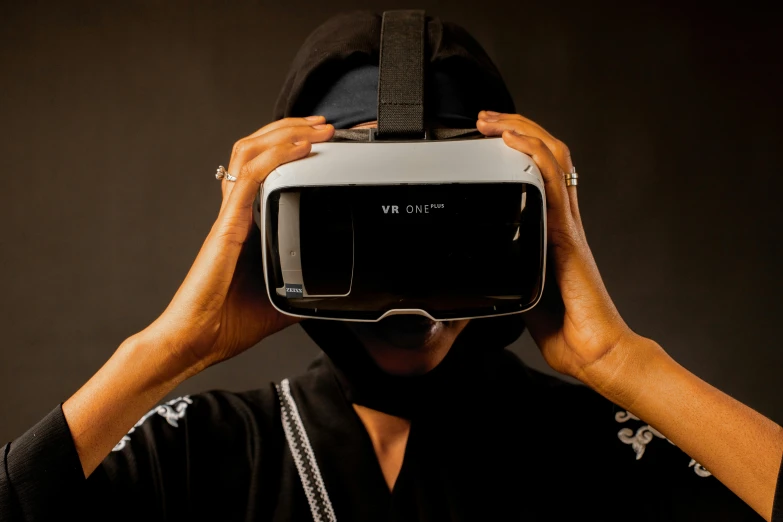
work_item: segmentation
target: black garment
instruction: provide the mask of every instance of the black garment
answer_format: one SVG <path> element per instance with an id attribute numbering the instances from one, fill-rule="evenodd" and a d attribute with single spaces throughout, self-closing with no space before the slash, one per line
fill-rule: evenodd
<path id="1" fill-rule="evenodd" d="M 437 17 L 426 16 L 425 79 L 425 120 L 439 114 L 441 123 L 459 128 L 466 126 L 466 120 L 475 123 L 481 110 L 493 110 L 506 113 L 516 113 L 514 102 L 498 70 L 480 44 L 463 28 L 456 24 L 442 21 Z M 349 71 L 366 66 L 379 64 L 380 38 L 382 15 L 369 11 L 355 11 L 334 16 L 318 27 L 310 34 L 296 54 L 275 105 L 272 116 L 275 120 L 292 116 L 310 116 L 328 92 Z M 326 121 L 344 124 L 345 113 L 331 113 L 336 119 Z M 454 120 L 448 119 L 448 114 L 454 114 Z"/>
<path id="2" fill-rule="evenodd" d="M 328 361 L 339 382 L 347 400 L 388 414 L 409 419 L 428 414 L 432 411 L 447 408 L 456 396 L 464 395 L 466 391 L 473 389 L 476 377 L 474 368 L 484 360 L 493 357 L 520 336 L 524 329 L 524 321 L 520 314 L 473 319 L 460 332 L 446 356 L 437 367 L 424 375 L 406 376 L 397 376 L 386 373 L 377 366 L 359 340 L 344 322 L 312 319 L 305 320 L 300 323 L 305 331 L 328 356 Z"/>
<path id="3" fill-rule="evenodd" d="M 658 521 L 728 521 L 761 520 L 749 507 L 680 450 L 623 411 L 585 387 L 566 383 L 529 369 L 511 353 L 500 349 L 476 360 L 473 380 L 440 409 L 424 412 L 413 419 L 403 465 L 392 494 L 388 491 L 370 440 L 325 357 L 316 361 L 307 373 L 291 381 L 291 388 L 339 521 L 611 520 Z M 83 478 L 73 443 L 59 406 L 33 429 L 3 448 L 0 470 L 0 521 L 40 520 L 239 520 L 312 521 L 306 497 L 283 433 L 274 386 L 246 393 L 212 392 L 182 398 L 152 411 L 117 447 L 87 481 Z M 780 490 L 775 508 L 780 510 Z"/>
<path id="4" fill-rule="evenodd" d="M 368 64 L 352 69 L 336 80 L 333 85 L 323 87 L 325 93 L 317 104 L 309 111 L 314 115 L 321 115 L 337 129 L 348 129 L 358 124 L 378 120 L 378 94 L 379 66 Z M 455 128 L 472 128 L 476 125 L 477 113 L 467 106 L 461 96 L 461 84 L 454 81 L 446 74 L 436 70 L 429 77 L 428 90 L 437 93 L 437 97 L 432 97 L 427 107 L 427 112 L 430 119 Z"/>

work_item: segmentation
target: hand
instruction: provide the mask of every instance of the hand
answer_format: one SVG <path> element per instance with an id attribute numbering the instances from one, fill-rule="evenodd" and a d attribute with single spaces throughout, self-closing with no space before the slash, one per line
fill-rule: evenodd
<path id="1" fill-rule="evenodd" d="M 494 113 L 482 110 L 476 127 L 487 136 L 501 135 L 506 145 L 532 157 L 542 173 L 546 193 L 548 253 L 545 291 L 538 305 L 525 314 L 526 325 L 548 364 L 554 369 L 594 386 L 603 387 L 608 383 L 589 382 L 588 370 L 602 360 L 617 346 L 635 335 L 621 318 L 606 290 L 586 240 L 579 212 L 576 186 L 567 187 L 564 178 L 565 172 L 570 172 L 573 166 L 568 148 L 536 123 L 520 115 Z M 600 374 L 614 376 L 617 372 L 613 370 Z"/>
<path id="2" fill-rule="evenodd" d="M 334 126 L 325 124 L 322 115 L 306 118 L 286 118 L 269 124 L 235 144 L 228 169 L 238 179 L 233 182 L 222 180 L 223 198 L 219 214 L 187 276 L 164 312 L 140 336 L 171 348 L 174 352 L 173 359 L 181 362 L 196 372 L 210 365 L 234 356 L 254 345 L 267 336 L 300 320 L 280 313 L 269 302 L 263 274 L 259 231 L 253 220 L 252 206 L 261 184 L 268 174 L 280 165 L 307 156 L 311 149 L 311 143 L 327 141 L 333 136 Z"/>

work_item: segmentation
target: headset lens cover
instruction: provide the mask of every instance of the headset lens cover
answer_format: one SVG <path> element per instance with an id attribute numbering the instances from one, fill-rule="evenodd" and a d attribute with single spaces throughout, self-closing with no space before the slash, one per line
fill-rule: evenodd
<path id="1" fill-rule="evenodd" d="M 421 309 L 437 320 L 498 315 L 528 309 L 538 298 L 542 286 L 543 218 L 542 199 L 538 187 L 524 183 L 450 183 L 446 184 L 301 187 L 278 190 L 269 195 L 266 207 L 267 282 L 273 303 L 284 312 L 311 317 L 363 320 L 377 320 L 392 309 Z"/>

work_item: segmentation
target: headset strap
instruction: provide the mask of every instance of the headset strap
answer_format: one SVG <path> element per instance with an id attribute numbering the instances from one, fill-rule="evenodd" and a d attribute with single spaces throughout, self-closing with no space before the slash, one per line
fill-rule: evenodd
<path id="1" fill-rule="evenodd" d="M 383 12 L 381 34 L 379 65 L 378 100 L 378 126 L 376 134 L 379 139 L 425 138 L 424 109 L 423 104 L 424 94 L 425 10 L 392 10 Z"/>
<path id="2" fill-rule="evenodd" d="M 484 136 L 475 128 L 467 128 L 463 129 L 453 128 L 432 128 L 427 131 L 429 140 L 445 140 L 455 138 L 460 138 L 464 139 L 473 138 L 480 138 Z M 336 142 L 343 141 L 373 141 L 375 138 L 374 129 L 362 128 L 364 129 L 336 129 L 331 140 Z"/>
<path id="3" fill-rule="evenodd" d="M 314 522 L 336 522 L 336 516 L 327 492 L 309 440 L 290 389 L 289 379 L 284 379 L 276 387 L 281 409 L 281 416 L 284 432 L 309 504 Z"/>

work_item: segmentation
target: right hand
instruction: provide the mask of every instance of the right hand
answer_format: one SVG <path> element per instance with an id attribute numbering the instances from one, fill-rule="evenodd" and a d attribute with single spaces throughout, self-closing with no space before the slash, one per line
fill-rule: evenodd
<path id="1" fill-rule="evenodd" d="M 259 231 L 253 220 L 252 206 L 261 184 L 270 172 L 281 165 L 307 156 L 311 150 L 311 143 L 328 141 L 333 135 L 334 127 L 328 124 L 319 129 L 313 127 L 324 123 L 324 116 L 307 118 L 287 118 L 273 122 L 237 142 L 233 149 L 228 171 L 239 179 L 234 182 L 222 181 L 223 198 L 219 214 L 188 274 L 165 311 L 139 335 L 154 341 L 154 345 L 170 347 L 174 359 L 195 373 L 211 365 L 234 356 L 251 347 L 267 336 L 301 320 L 282 314 L 270 304 L 264 280 Z"/>

